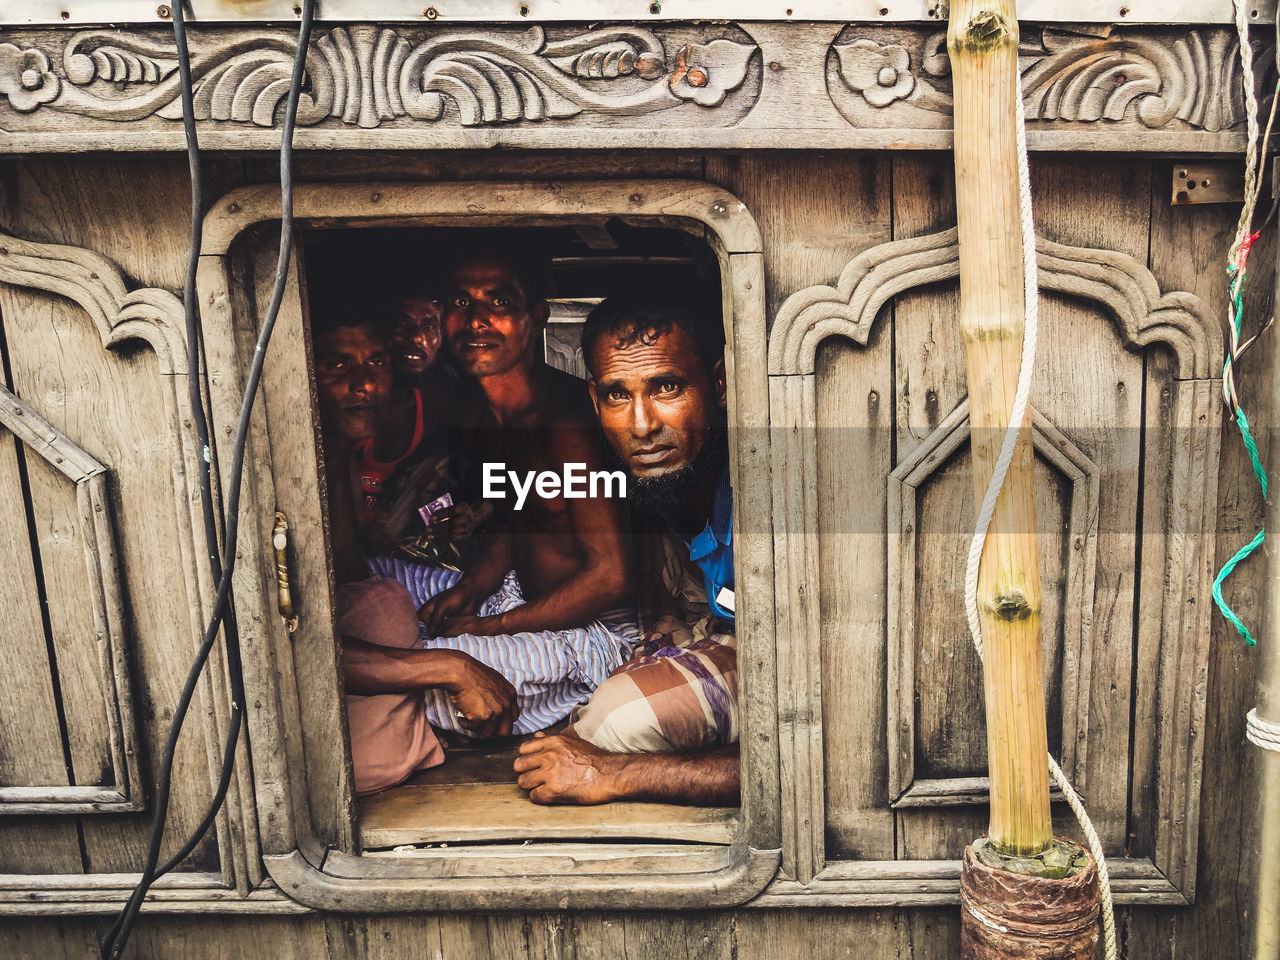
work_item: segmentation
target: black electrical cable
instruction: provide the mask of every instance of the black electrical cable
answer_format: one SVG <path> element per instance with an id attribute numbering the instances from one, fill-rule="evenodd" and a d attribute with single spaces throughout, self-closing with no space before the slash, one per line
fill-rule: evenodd
<path id="1" fill-rule="evenodd" d="M 103 960 L 119 960 L 149 889 L 156 878 L 174 867 L 195 847 L 212 823 L 225 797 L 233 770 L 235 749 L 243 719 L 243 675 L 230 591 L 238 541 L 240 495 L 249 421 L 267 350 L 284 295 L 293 242 L 292 141 L 314 14 L 314 0 L 303 0 L 300 31 L 282 127 L 280 166 L 282 209 L 280 246 L 271 298 L 261 326 L 246 382 L 233 445 L 227 500 L 224 564 L 218 558 L 209 463 L 201 463 L 200 481 L 203 512 L 211 565 L 218 587 L 208 626 L 183 688 L 169 730 L 157 780 L 156 805 L 146 863 L 140 881 L 103 942 Z M 167 809 L 177 741 L 199 679 L 220 629 L 224 624 L 232 699 L 232 717 L 215 796 L 200 826 L 165 864 L 157 868 Z M 192 243 L 184 292 L 187 324 L 189 367 L 194 423 L 201 446 L 201 461 L 211 460 L 199 373 L 199 329 L 193 274 L 198 262 L 202 206 L 198 146 L 195 136 L 189 59 L 181 1 L 174 4 L 174 25 L 177 44 L 186 136 L 192 177 Z"/>
<path id="2" fill-rule="evenodd" d="M 199 452 L 199 489 L 206 548 L 213 582 L 218 583 L 223 575 L 212 491 L 212 455 L 200 373 L 202 361 L 199 310 L 196 288 L 196 279 L 202 240 L 203 189 L 198 138 L 195 123 L 189 51 L 186 38 L 183 4 L 179 2 L 173 5 L 174 33 L 178 58 L 184 131 L 189 165 L 191 189 L 191 210 L 189 248 L 183 296 L 187 343 L 189 401 Z M 187 857 L 207 832 L 221 806 L 229 785 L 235 750 L 243 720 L 242 670 L 239 666 L 239 636 L 233 596 L 230 596 L 222 617 L 232 687 L 231 720 L 224 748 L 220 777 L 207 812 L 186 843 L 163 865 L 156 870 L 154 879 L 158 879 Z M 230 668 L 231 660 L 236 661 L 235 669 Z"/>

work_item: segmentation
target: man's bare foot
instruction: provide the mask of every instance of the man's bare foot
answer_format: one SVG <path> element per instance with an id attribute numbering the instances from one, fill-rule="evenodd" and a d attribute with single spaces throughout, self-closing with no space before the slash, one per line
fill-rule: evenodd
<path id="1" fill-rule="evenodd" d="M 604 751 L 581 739 L 562 735 L 546 736 L 541 733 L 521 744 L 514 766 L 520 787 L 528 791 L 531 801 L 542 804 L 573 804 L 588 805 L 612 802 L 626 793 L 621 782 L 629 756 Z"/>

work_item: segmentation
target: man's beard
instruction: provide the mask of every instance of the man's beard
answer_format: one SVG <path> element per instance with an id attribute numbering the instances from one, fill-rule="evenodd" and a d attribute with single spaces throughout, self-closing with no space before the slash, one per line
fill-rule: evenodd
<path id="1" fill-rule="evenodd" d="M 718 476 L 727 459 L 727 427 L 720 422 L 708 426 L 704 431 L 702 444 L 698 452 L 690 462 L 672 471 L 654 477 L 638 477 L 629 472 L 628 483 L 628 498 L 633 508 L 643 513 L 660 514 L 668 512 L 684 504 L 708 476 Z"/>

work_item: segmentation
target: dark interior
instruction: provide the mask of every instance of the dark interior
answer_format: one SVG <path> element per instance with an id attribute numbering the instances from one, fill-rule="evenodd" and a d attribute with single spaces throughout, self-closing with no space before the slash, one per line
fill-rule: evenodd
<path id="1" fill-rule="evenodd" d="M 682 290 L 711 304 L 721 301 L 719 266 L 711 247 L 693 235 L 666 227 L 638 227 L 613 218 L 605 223 L 495 229 L 436 227 L 305 230 L 299 242 L 308 300 L 314 316 L 318 303 L 366 290 L 372 303 L 378 291 L 419 277 L 427 289 L 452 249 L 481 235 L 537 250 L 550 264 L 551 311 L 544 337 L 547 363 L 579 377 L 587 376 L 580 349 L 580 327 L 592 306 L 616 292 L 654 287 Z M 359 799 L 359 835 L 364 850 L 391 850 L 453 843 L 572 839 L 613 840 L 629 838 L 721 843 L 731 843 L 738 810 L 651 803 L 616 803 L 592 807 L 542 806 L 530 802 L 518 785 L 511 765 L 523 736 L 478 742 L 451 735 L 443 737 L 448 757 L 443 765 L 412 774 L 403 784 Z"/>

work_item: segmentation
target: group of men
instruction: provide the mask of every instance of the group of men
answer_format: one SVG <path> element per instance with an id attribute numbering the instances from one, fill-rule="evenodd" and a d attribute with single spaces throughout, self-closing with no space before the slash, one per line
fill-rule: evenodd
<path id="1" fill-rule="evenodd" d="M 534 802 L 587 804 L 633 799 L 735 804 L 739 787 L 736 647 L 733 606 L 732 493 L 729 485 L 723 335 L 719 315 L 687 297 L 614 296 L 593 309 L 582 329 L 582 349 L 591 378 L 585 383 L 544 363 L 543 332 L 549 313 L 547 267 L 516 249 L 489 242 L 458 253 L 431 287 L 400 289 L 381 303 L 339 303 L 317 312 L 313 330 L 316 379 L 322 417 L 345 687 L 357 792 L 373 793 L 443 761 L 448 739 L 525 735 L 513 767 Z M 476 478 L 495 464 L 526 481 L 522 498 L 485 499 Z M 592 484 L 575 491 L 533 477 L 624 473 L 626 485 Z"/>

